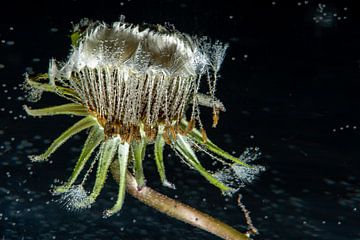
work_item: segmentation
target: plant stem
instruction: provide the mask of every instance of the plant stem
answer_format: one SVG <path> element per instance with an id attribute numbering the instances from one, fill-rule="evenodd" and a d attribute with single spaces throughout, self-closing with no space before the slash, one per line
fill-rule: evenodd
<path id="1" fill-rule="evenodd" d="M 131 173 L 127 172 L 127 192 L 135 198 L 147 205 L 156 209 L 161 212 L 179 220 L 209 232 L 223 239 L 230 240 L 249 240 L 249 237 L 217 219 L 214 218 L 191 207 L 168 197 L 156 191 L 149 187 L 145 186 L 139 190 L 135 179 Z M 117 161 L 113 161 L 111 168 L 111 171 L 114 178 L 119 183 L 118 167 L 119 168 Z"/>

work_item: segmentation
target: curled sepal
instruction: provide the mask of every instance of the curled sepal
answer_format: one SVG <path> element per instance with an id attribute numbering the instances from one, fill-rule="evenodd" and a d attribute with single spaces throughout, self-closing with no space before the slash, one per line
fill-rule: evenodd
<path id="1" fill-rule="evenodd" d="M 30 77 L 26 74 L 25 81 L 27 85 L 34 89 L 36 89 L 42 91 L 55 93 L 60 96 L 75 102 L 81 102 L 81 99 L 77 93 L 72 89 L 67 87 L 59 86 L 55 84 L 47 83 L 45 83 L 41 80 L 48 79 L 49 79 L 49 75 L 47 73 L 43 74 L 40 74 L 34 77 Z"/>
<path id="2" fill-rule="evenodd" d="M 56 187 L 54 190 L 54 193 L 60 193 L 67 192 L 72 186 L 78 177 L 80 173 L 83 169 L 88 160 L 91 156 L 93 152 L 98 146 L 104 138 L 104 135 L 103 130 L 96 126 L 94 128 L 93 126 L 84 145 L 80 156 L 77 162 L 72 174 L 68 180 L 64 185 Z"/>
<path id="3" fill-rule="evenodd" d="M 186 137 L 182 136 L 178 134 L 175 146 L 176 149 L 186 162 L 186 163 L 192 167 L 196 170 L 212 184 L 220 189 L 221 191 L 226 192 L 230 190 L 231 188 L 225 185 L 217 179 L 210 174 L 201 164 L 197 158 L 189 143 L 187 141 Z"/>
<path id="4" fill-rule="evenodd" d="M 118 158 L 117 160 L 119 164 L 119 186 L 118 197 L 116 202 L 114 206 L 110 209 L 105 211 L 104 216 L 104 217 L 108 217 L 121 210 L 122 207 L 124 202 L 125 197 L 126 183 L 126 175 L 128 162 L 129 154 L 129 144 L 125 142 L 126 143 L 120 144 L 119 143 L 118 152 Z"/>
<path id="5" fill-rule="evenodd" d="M 154 150 L 155 160 L 157 168 L 160 178 L 162 185 L 170 188 L 175 189 L 175 185 L 169 182 L 166 177 L 164 161 L 163 160 L 163 150 L 165 143 L 164 139 L 162 135 L 163 134 L 158 134 L 155 141 Z"/>
<path id="6" fill-rule="evenodd" d="M 47 150 L 43 154 L 39 155 L 33 155 L 29 156 L 30 160 L 35 161 L 42 161 L 47 160 L 50 155 L 54 152 L 64 143 L 71 137 L 79 132 L 97 124 L 95 119 L 91 116 L 89 116 L 84 118 L 77 122 L 72 126 L 64 132 L 56 139 L 53 142 Z"/>
<path id="7" fill-rule="evenodd" d="M 145 155 L 146 147 L 146 142 L 144 138 L 140 138 L 142 139 L 138 142 L 134 141 L 132 145 L 134 161 L 134 174 L 138 185 L 139 191 L 144 185 L 145 187 L 145 180 L 143 168 L 143 164 L 142 163 Z"/>
<path id="8" fill-rule="evenodd" d="M 109 139 L 105 141 L 101 144 L 99 152 L 100 156 L 99 158 L 97 170 L 95 183 L 91 193 L 88 197 L 86 201 L 84 201 L 85 203 L 90 205 L 95 202 L 96 199 L 100 193 L 104 185 L 105 181 L 106 180 L 109 167 L 116 153 L 118 145 L 119 145 L 119 138 L 115 137 L 116 138 Z"/>
<path id="9" fill-rule="evenodd" d="M 235 157 L 225 151 L 216 145 L 211 141 L 208 138 L 206 142 L 204 142 L 203 138 L 203 134 L 199 131 L 197 129 L 193 128 L 188 134 L 189 137 L 194 141 L 199 144 L 200 144 L 210 151 L 226 159 L 231 161 L 249 168 L 253 167 L 249 165 Z M 188 123 L 184 118 L 181 122 L 181 124 L 185 130 L 188 124 Z"/>
<path id="10" fill-rule="evenodd" d="M 66 104 L 55 106 L 38 109 L 30 109 L 28 106 L 24 105 L 24 109 L 28 115 L 33 116 L 42 116 L 63 115 L 70 115 L 85 116 L 89 115 L 89 113 L 85 107 L 80 104 L 74 103 L 68 103 L 70 104 Z"/>

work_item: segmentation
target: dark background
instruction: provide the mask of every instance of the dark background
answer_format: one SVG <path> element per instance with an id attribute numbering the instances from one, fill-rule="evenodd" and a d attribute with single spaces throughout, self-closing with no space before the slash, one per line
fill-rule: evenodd
<path id="1" fill-rule="evenodd" d="M 65 180 L 70 173 L 84 137 L 75 138 L 52 156 L 53 164 L 33 164 L 25 157 L 30 153 L 43 151 L 52 139 L 75 120 L 64 117 L 35 119 L 25 118 L 21 105 L 25 104 L 20 86 L 24 72 L 46 72 L 50 57 L 65 61 L 69 50 L 71 22 L 76 23 L 84 17 L 110 22 L 117 21 L 122 13 L 129 23 L 173 23 L 178 30 L 195 35 L 206 35 L 230 44 L 221 72 L 217 94 L 227 108 L 227 112 L 222 114 L 218 128 L 211 129 L 211 112 L 204 109 L 201 116 L 207 127 L 209 137 L 230 152 L 234 150 L 238 156 L 246 147 L 259 146 L 264 155 L 258 162 L 269 169 L 252 184 L 241 190 L 245 204 L 251 212 L 254 223 L 261 233 L 256 239 L 360 239 L 359 141 L 360 121 L 359 109 L 360 51 L 360 11 L 355 1 L 216 1 L 126 1 L 81 1 L 7 2 L 0 5 L 0 189 L 0 239 L 217 239 L 211 235 L 164 216 L 128 197 L 120 215 L 105 220 L 101 218 L 101 211 L 112 205 L 116 187 L 110 179 L 95 208 L 79 213 L 68 212 L 60 207 L 48 191 L 54 179 Z M 225 198 L 213 187 L 173 156 L 169 158 L 167 169 L 169 177 L 179 188 L 175 191 L 161 188 L 150 156 L 146 164 L 148 184 L 158 190 L 211 214 L 240 229 L 245 229 L 242 213 L 236 204 L 236 198 Z M 32 106 L 46 106 L 60 101 L 55 97 L 46 94 L 43 99 Z"/>

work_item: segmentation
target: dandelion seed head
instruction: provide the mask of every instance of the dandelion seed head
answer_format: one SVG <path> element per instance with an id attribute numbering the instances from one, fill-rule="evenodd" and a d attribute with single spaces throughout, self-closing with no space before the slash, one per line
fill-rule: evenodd
<path id="1" fill-rule="evenodd" d="M 215 96 L 218 74 L 228 46 L 218 41 L 212 42 L 207 37 L 196 37 L 177 31 L 172 25 L 128 24 L 122 16 L 120 21 L 109 25 L 98 21 L 94 22 L 86 19 L 74 26 L 74 31 L 71 36 L 72 48 L 67 60 L 63 62 L 51 59 L 49 65 L 48 73 L 38 75 L 30 79 L 26 77 L 26 86 L 37 91 L 30 94 L 39 99 L 42 91 L 54 93 L 72 102 L 71 103 L 40 109 L 32 109 L 25 107 L 26 112 L 33 116 L 45 116 L 62 114 L 83 116 L 80 120 L 58 137 L 43 154 L 29 157 L 33 161 L 44 161 L 72 136 L 86 129 L 90 130 L 76 166 L 68 181 L 54 191 L 61 195 L 58 202 L 71 211 L 76 211 L 90 207 L 99 195 L 105 183 L 111 164 L 116 157 L 120 173 L 118 198 L 114 206 L 104 214 L 109 216 L 119 211 L 123 204 L 126 185 L 126 178 L 123 171 L 132 169 L 139 187 L 146 183 L 142 165 L 147 144 L 154 144 L 154 155 L 161 181 L 165 187 L 176 188 L 166 178 L 163 154 L 165 143 L 172 147 L 181 160 L 191 168 L 198 171 L 211 183 L 227 194 L 233 194 L 241 187 L 253 181 L 256 175 L 264 169 L 259 166 L 251 167 L 246 165 L 261 156 L 256 149 L 248 149 L 237 159 L 215 145 L 208 139 L 200 117 L 200 106 L 213 108 L 213 127 L 217 125 L 219 111 L 225 111 L 225 106 Z M 225 167 L 215 173 L 205 169 L 195 154 L 198 149 Z M 87 193 L 83 187 L 96 162 L 97 167 L 95 184 L 91 193 Z M 99 148 L 95 158 L 86 172 L 80 185 L 74 185 L 90 157 L 97 148 Z M 208 86 L 207 95 L 200 92 L 204 84 Z"/>
<path id="2" fill-rule="evenodd" d="M 67 61 L 62 63 L 51 59 L 49 69 L 49 75 L 50 83 L 58 81 L 76 92 L 81 98 L 80 103 L 87 107 L 90 113 L 94 115 L 104 130 L 106 136 L 120 135 L 122 140 L 140 139 L 140 126 L 142 125 L 148 139 L 156 137 L 159 125 L 165 124 L 167 128 L 176 132 L 189 104 L 193 104 L 191 118 L 201 125 L 198 104 L 214 108 L 214 115 L 225 109 L 221 102 L 215 99 L 216 76 L 225 55 L 227 45 L 219 42 L 212 43 L 205 38 L 193 37 L 178 31 L 171 27 L 156 25 L 135 25 L 124 22 L 124 18 L 110 25 L 96 21 L 83 20 L 80 24 L 75 26 L 73 30 L 78 31 L 79 38 L 73 48 Z M 200 102 L 197 97 L 200 85 L 202 81 L 208 82 L 211 101 Z M 213 76 L 209 72 L 213 70 Z"/>

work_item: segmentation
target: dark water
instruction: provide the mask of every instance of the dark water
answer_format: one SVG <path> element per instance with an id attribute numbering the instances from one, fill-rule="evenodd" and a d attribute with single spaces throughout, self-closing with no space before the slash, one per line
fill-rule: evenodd
<path id="1" fill-rule="evenodd" d="M 255 225 L 261 233 L 254 239 L 360 239 L 360 165 L 359 161 L 360 125 L 360 46 L 359 11 L 354 1 L 240 1 L 239 7 L 233 2 L 149 1 L 99 2 L 77 1 L 28 4 L 14 2 L 1 4 L 0 41 L 0 239 L 218 239 L 211 235 L 160 214 L 128 196 L 124 208 L 118 216 L 107 219 L 101 217 L 102 211 L 113 204 L 117 186 L 110 179 L 94 208 L 80 212 L 68 212 L 55 202 L 49 190 L 54 181 L 67 180 L 84 140 L 84 135 L 74 138 L 53 155 L 51 163 L 32 164 L 26 156 L 41 151 L 74 120 L 63 116 L 39 119 L 27 118 L 21 106 L 26 103 L 20 88 L 24 72 L 47 72 L 48 58 L 66 59 L 68 52 L 70 23 L 85 17 L 105 20 L 109 22 L 118 20 L 120 14 L 124 14 L 128 22 L 173 23 L 180 31 L 207 36 L 230 43 L 230 47 L 222 69 L 217 94 L 228 110 L 221 118 L 218 129 L 211 129 L 211 112 L 204 109 L 202 116 L 208 127 L 208 136 L 229 151 L 234 151 L 239 155 L 246 147 L 259 146 L 264 156 L 259 162 L 269 168 L 253 184 L 241 190 L 243 201 L 250 211 Z M 167 161 L 168 177 L 178 186 L 176 191 L 160 187 L 150 150 L 146 163 L 146 175 L 150 186 L 214 216 L 242 230 L 246 229 L 242 212 L 236 203 L 236 198 L 225 198 L 213 187 L 177 159 L 171 151 Z M 50 95 L 44 95 L 43 99 L 32 106 L 47 106 L 61 101 Z"/>

